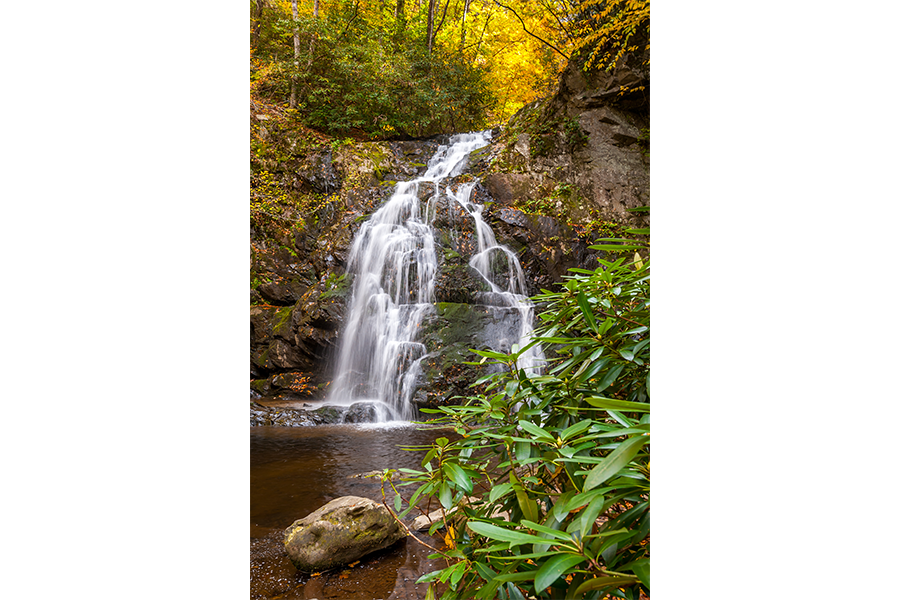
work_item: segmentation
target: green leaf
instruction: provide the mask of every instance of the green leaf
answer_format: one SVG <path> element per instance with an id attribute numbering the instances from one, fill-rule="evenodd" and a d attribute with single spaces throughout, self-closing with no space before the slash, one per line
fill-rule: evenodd
<path id="1" fill-rule="evenodd" d="M 529 581 L 533 580 L 538 570 L 531 570 L 533 571 L 518 572 L 503 574 L 496 577 L 494 581 L 498 583 L 520 581 Z"/>
<path id="2" fill-rule="evenodd" d="M 644 585 L 649 589 L 650 587 L 650 559 L 640 559 L 631 564 L 631 569 L 639 578 Z"/>
<path id="3" fill-rule="evenodd" d="M 587 508 L 580 512 L 578 516 L 580 529 L 582 538 L 591 534 L 595 522 L 604 505 L 604 496 L 596 496 L 589 504 Z"/>
<path id="4" fill-rule="evenodd" d="M 618 365 L 606 373 L 600 381 L 594 386 L 594 391 L 599 392 L 605 389 L 615 381 L 624 368 L 624 365 Z"/>
<path id="5" fill-rule="evenodd" d="M 536 501 L 528 497 L 527 494 L 521 486 L 516 486 L 515 491 L 520 508 L 525 516 L 527 518 L 533 521 L 538 519 L 538 510 Z"/>
<path id="6" fill-rule="evenodd" d="M 555 582 L 560 576 L 574 566 L 586 560 L 584 556 L 580 555 L 575 555 L 566 553 L 554 556 L 548 560 L 539 568 L 535 577 L 535 591 L 539 592 L 545 589 Z"/>
<path id="7" fill-rule="evenodd" d="M 632 584 L 638 582 L 637 578 L 621 576 L 612 576 L 608 577 L 600 577 L 588 580 L 581 584 L 576 590 L 574 596 L 579 597 L 589 591 L 593 591 L 615 586 L 616 587 L 627 584 Z"/>
<path id="8" fill-rule="evenodd" d="M 520 428 L 543 440 L 549 441 L 551 443 L 555 443 L 555 438 L 551 434 L 530 422 L 525 420 L 520 420 L 518 423 Z"/>
<path id="9" fill-rule="evenodd" d="M 444 509 L 450 509 L 452 505 L 452 492 L 449 486 L 446 482 L 443 482 L 440 487 L 439 496 L 439 500 Z"/>
<path id="10" fill-rule="evenodd" d="M 401 511 L 402 501 L 400 494 L 396 494 L 394 500 L 394 505 L 396 512 L 400 512 Z"/>
<path id="11" fill-rule="evenodd" d="M 510 483 L 505 483 L 494 486 L 491 490 L 489 496 L 489 500 L 492 504 L 494 502 L 508 493 L 513 489 L 513 485 Z"/>
<path id="12" fill-rule="evenodd" d="M 469 529 L 478 534 L 492 539 L 519 544 L 540 544 L 545 543 L 549 540 L 537 536 L 479 521 L 470 521 L 465 524 Z"/>
<path id="13" fill-rule="evenodd" d="M 522 524 L 530 529 L 549 535 L 554 538 L 567 542 L 571 541 L 571 536 L 562 532 L 529 520 L 527 519 L 523 519 Z"/>
<path id="14" fill-rule="evenodd" d="M 642 435 L 630 437 L 625 441 L 605 458 L 604 462 L 593 468 L 586 477 L 583 490 L 585 491 L 592 489 L 596 487 L 617 473 L 630 462 L 643 446 L 649 440 L 649 436 Z"/>
<path id="15" fill-rule="evenodd" d="M 629 250 L 639 250 L 647 248 L 645 246 L 626 244 L 620 245 L 592 245 L 588 247 L 591 249 L 606 251 L 619 252 Z"/>
<path id="16" fill-rule="evenodd" d="M 590 329 L 597 333 L 597 328 L 596 321 L 589 303 L 584 293 L 584 292 L 579 291 L 577 298 L 577 302 L 585 318 Z"/>
<path id="17" fill-rule="evenodd" d="M 451 480 L 468 493 L 473 492 L 473 485 L 471 479 L 463 469 L 454 463 L 447 462 L 443 464 L 444 471 Z"/>
<path id="18" fill-rule="evenodd" d="M 509 596 L 510 600 L 528 600 L 517 587 L 511 583 L 507 583 L 506 589 Z"/>
<path id="19" fill-rule="evenodd" d="M 487 565 L 483 563 L 479 562 L 473 562 L 474 566 L 480 577 L 489 583 L 493 578 L 497 576 L 497 573 Z"/>
<path id="20" fill-rule="evenodd" d="M 515 445 L 515 453 L 516 459 L 521 462 L 531 457 L 531 449 L 532 447 L 530 442 L 517 442 Z"/>
<path id="21" fill-rule="evenodd" d="M 426 574 L 419 577 L 416 583 L 424 583 L 433 581 L 437 580 L 440 575 L 442 574 L 443 570 L 437 570 L 439 571 L 434 571 Z"/>
<path id="22" fill-rule="evenodd" d="M 575 424 L 567 428 L 560 433 L 560 437 L 564 442 L 568 441 L 571 437 L 580 433 L 590 428 L 592 421 L 588 419 L 586 419 Z"/>
<path id="23" fill-rule="evenodd" d="M 465 572 L 466 568 L 466 562 L 462 561 L 453 566 L 457 569 L 453 573 L 450 579 L 451 586 L 454 590 Z"/>
<path id="24" fill-rule="evenodd" d="M 645 403 L 631 402 L 623 400 L 599 397 L 588 397 L 585 400 L 594 407 L 604 409 L 623 410 L 633 412 L 650 412 L 650 403 Z"/>

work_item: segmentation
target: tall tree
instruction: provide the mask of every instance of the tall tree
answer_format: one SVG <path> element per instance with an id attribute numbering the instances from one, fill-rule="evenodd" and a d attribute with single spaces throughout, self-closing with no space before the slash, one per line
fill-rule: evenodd
<path id="1" fill-rule="evenodd" d="M 393 42 L 396 50 L 403 36 L 406 27 L 405 6 L 405 0 L 397 0 L 395 8 L 394 17 Z"/>
<path id="2" fill-rule="evenodd" d="M 315 43 L 317 38 L 317 33 L 314 31 L 310 38 L 310 43 L 309 48 L 307 68 L 309 69 L 312 64 L 315 47 Z M 318 20 L 319 14 L 319 0 L 313 0 L 313 18 Z"/>
<path id="3" fill-rule="evenodd" d="M 291 0 L 293 22 L 294 64 L 295 69 L 299 69 L 300 43 L 299 29 L 297 24 L 298 16 L 297 0 Z M 296 75 L 291 78 L 291 91 L 289 104 L 290 108 L 297 108 L 297 80 Z"/>
<path id="4" fill-rule="evenodd" d="M 460 51 L 462 51 L 465 47 L 466 20 L 471 0 L 465 0 L 460 29 Z"/>
<path id="5" fill-rule="evenodd" d="M 255 48 L 259 41 L 261 24 L 263 17 L 263 11 L 265 7 L 265 0 L 254 0 L 251 16 L 251 47 Z"/>
<path id="6" fill-rule="evenodd" d="M 429 0 L 427 26 L 427 37 L 426 46 L 429 54 L 431 54 L 433 44 L 434 28 L 434 17 L 436 0 Z"/>

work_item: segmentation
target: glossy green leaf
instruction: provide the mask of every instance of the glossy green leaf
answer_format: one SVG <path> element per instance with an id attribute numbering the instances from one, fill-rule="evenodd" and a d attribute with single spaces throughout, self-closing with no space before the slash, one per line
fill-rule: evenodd
<path id="1" fill-rule="evenodd" d="M 589 327 L 596 333 L 597 331 L 597 326 L 594 315 L 586 296 L 583 292 L 579 292 L 577 298 L 577 302 L 586 320 Z"/>
<path id="2" fill-rule="evenodd" d="M 595 407 L 603 409 L 623 410 L 633 412 L 650 412 L 650 405 L 646 403 L 631 402 L 623 400 L 599 397 L 589 397 L 584 400 Z"/>
<path id="3" fill-rule="evenodd" d="M 517 587 L 512 583 L 507 583 L 506 589 L 509 596 L 510 600 L 528 600 Z"/>
<path id="4" fill-rule="evenodd" d="M 583 420 L 567 428 L 561 432 L 559 437 L 565 442 L 572 438 L 574 436 L 585 431 L 591 427 L 592 423 L 590 420 Z"/>
<path id="5" fill-rule="evenodd" d="M 604 496 L 597 496 L 592 500 L 584 510 L 579 513 L 578 518 L 579 527 L 582 538 L 590 535 L 596 520 L 603 508 L 604 500 Z"/>
<path id="6" fill-rule="evenodd" d="M 536 570 L 522 572 L 506 573 L 497 576 L 494 581 L 503 583 L 507 582 L 526 581 L 532 581 L 538 571 Z"/>
<path id="7" fill-rule="evenodd" d="M 584 483 L 584 491 L 593 489 L 617 473 L 633 459 L 643 446 L 649 440 L 649 436 L 632 436 L 623 442 L 612 452 L 605 458 L 604 462 L 593 468 L 587 476 Z"/>
<path id="8" fill-rule="evenodd" d="M 520 420 L 518 423 L 520 428 L 541 439 L 552 443 L 555 442 L 555 438 L 546 431 L 528 421 Z"/>
<path id="9" fill-rule="evenodd" d="M 621 373 L 624 368 L 624 365 L 618 365 L 606 373 L 596 385 L 593 389 L 597 392 L 603 391 L 613 383 Z"/>
<path id="10" fill-rule="evenodd" d="M 552 528 L 532 521 L 527 519 L 522 520 L 522 525 L 528 528 L 548 535 L 556 539 L 569 542 L 571 541 L 571 536 L 558 530 Z"/>
<path id="11" fill-rule="evenodd" d="M 585 556 L 565 553 L 554 556 L 545 562 L 538 570 L 535 576 L 535 590 L 539 591 L 543 590 L 551 585 L 563 574 L 576 565 L 586 560 Z"/>
<path id="12" fill-rule="evenodd" d="M 474 566 L 480 577 L 489 583 L 493 578 L 497 576 L 497 573 L 486 564 L 479 562 L 473 562 Z"/>
<path id="13" fill-rule="evenodd" d="M 521 462 L 531 457 L 531 450 L 532 446 L 530 442 L 516 442 L 515 447 L 515 451 L 516 459 Z"/>
<path id="14" fill-rule="evenodd" d="M 646 248 L 645 246 L 641 246 L 632 244 L 625 244 L 617 245 L 605 244 L 603 245 L 593 245 L 589 246 L 589 248 L 602 251 L 611 252 L 619 252 L 631 250 L 641 250 Z"/>
<path id="15" fill-rule="evenodd" d="M 434 571 L 421 576 L 417 579 L 416 583 L 424 583 L 434 581 L 438 579 L 442 573 L 443 570 L 437 570 L 439 571 Z"/>
<path id="16" fill-rule="evenodd" d="M 539 518 L 537 504 L 535 500 L 528 497 L 527 493 L 522 488 L 517 486 L 515 489 L 518 503 L 520 508 L 527 519 L 536 520 Z"/>
<path id="17" fill-rule="evenodd" d="M 650 587 L 650 559 L 640 559 L 631 564 L 631 569 L 639 578 L 642 583 L 649 589 Z"/>
<path id="18" fill-rule="evenodd" d="M 513 485 L 510 483 L 503 483 L 493 487 L 490 492 L 489 497 L 489 501 L 493 503 L 494 502 L 508 493 L 513 489 Z"/>
<path id="19" fill-rule="evenodd" d="M 443 482 L 440 487 L 439 494 L 439 501 L 446 511 L 452 507 L 452 492 L 449 485 L 445 482 Z"/>
<path id="20" fill-rule="evenodd" d="M 454 463 L 447 462 L 443 464 L 444 471 L 449 478 L 461 488 L 468 493 L 473 492 L 473 484 L 470 477 L 468 475 L 461 467 Z"/>
<path id="21" fill-rule="evenodd" d="M 469 529 L 478 534 L 492 539 L 519 544 L 537 544 L 546 543 L 547 539 L 518 531 L 501 527 L 480 521 L 474 521 L 470 520 L 465 524 Z"/>
<path id="22" fill-rule="evenodd" d="M 396 494 L 393 502 L 396 512 L 400 512 L 401 511 L 402 503 L 402 498 L 400 494 Z"/>
<path id="23" fill-rule="evenodd" d="M 636 583 L 639 579 L 630 577 L 618 576 L 611 576 L 607 577 L 600 577 L 587 580 L 578 587 L 575 592 L 575 597 L 580 597 L 588 591 L 594 591 L 612 587 L 618 587 L 624 585 Z"/>
<path id="24" fill-rule="evenodd" d="M 466 562 L 460 562 L 453 566 L 457 569 L 453 573 L 450 578 L 450 583 L 452 588 L 455 589 L 459 581 L 462 577 L 466 570 Z"/>

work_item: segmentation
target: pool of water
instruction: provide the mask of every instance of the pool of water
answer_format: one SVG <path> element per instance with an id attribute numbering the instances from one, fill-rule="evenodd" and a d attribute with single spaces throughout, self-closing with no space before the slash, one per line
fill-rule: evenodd
<path id="1" fill-rule="evenodd" d="M 428 584 L 414 584 L 420 575 L 442 567 L 442 563 L 426 558 L 432 551 L 408 538 L 383 551 L 369 555 L 351 568 L 337 569 L 314 576 L 298 572 L 291 564 L 283 550 L 282 533 L 286 527 L 338 496 L 355 495 L 381 501 L 381 487 L 379 478 L 366 478 L 359 475 L 386 468 L 420 468 L 423 453 L 404 451 L 402 447 L 428 445 L 439 436 L 454 437 L 453 432 L 399 422 L 376 425 L 338 425 L 311 427 L 251 427 L 250 442 L 251 469 L 250 478 L 251 500 L 250 530 L 251 536 L 251 599 L 413 599 L 424 598 Z M 441 547 L 441 539 L 420 535 L 421 539 L 435 547 Z M 415 485 L 398 489 L 407 498 L 414 492 Z"/>

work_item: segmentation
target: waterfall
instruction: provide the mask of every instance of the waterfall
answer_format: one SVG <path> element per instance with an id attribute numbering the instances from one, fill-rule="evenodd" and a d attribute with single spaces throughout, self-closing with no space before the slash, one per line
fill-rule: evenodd
<path id="1" fill-rule="evenodd" d="M 493 308 L 494 312 L 501 313 L 510 309 L 518 313 L 519 320 L 517 339 L 512 343 L 522 348 L 530 342 L 533 330 L 534 306 L 526 292 L 525 275 L 515 253 L 505 246 L 497 243 L 492 230 L 482 219 L 483 205 L 474 203 L 470 199 L 475 183 L 462 184 L 454 194 L 448 188 L 448 194 L 474 219 L 478 246 L 478 250 L 472 257 L 469 263 L 490 287 L 491 292 L 477 292 L 476 297 L 480 303 Z M 545 359 L 542 348 L 537 344 L 522 353 L 517 362 L 520 369 L 524 369 L 529 374 L 537 374 Z M 497 350 L 505 352 L 513 352 L 512 344 Z"/>
<path id="2" fill-rule="evenodd" d="M 461 184 L 455 192 L 441 187 L 444 180 L 460 174 L 465 167 L 468 154 L 489 143 L 490 132 L 452 135 L 449 145 L 441 145 L 428 163 L 425 174 L 413 180 L 397 184 L 391 197 L 361 227 L 352 244 L 347 269 L 354 276 L 345 325 L 340 342 L 336 376 L 328 398 L 332 403 L 345 405 L 365 400 L 376 404 L 379 421 L 415 419 L 416 411 L 412 399 L 421 370 L 420 364 L 428 350 L 419 340 L 419 331 L 425 316 L 434 313 L 434 286 L 438 262 L 432 225 L 438 200 L 443 193 L 460 204 L 474 220 L 478 239 L 478 250 L 469 263 L 489 285 L 491 291 L 478 294 L 479 302 L 497 309 L 519 311 L 518 344 L 527 343 L 533 318 L 533 307 L 527 297 L 523 271 L 514 253 L 497 242 L 489 226 L 480 218 L 483 207 L 469 200 L 474 183 Z M 543 356 L 533 349 L 524 355 L 522 367 L 535 370 Z M 420 204 L 420 187 L 423 196 L 430 193 L 424 212 Z"/>

